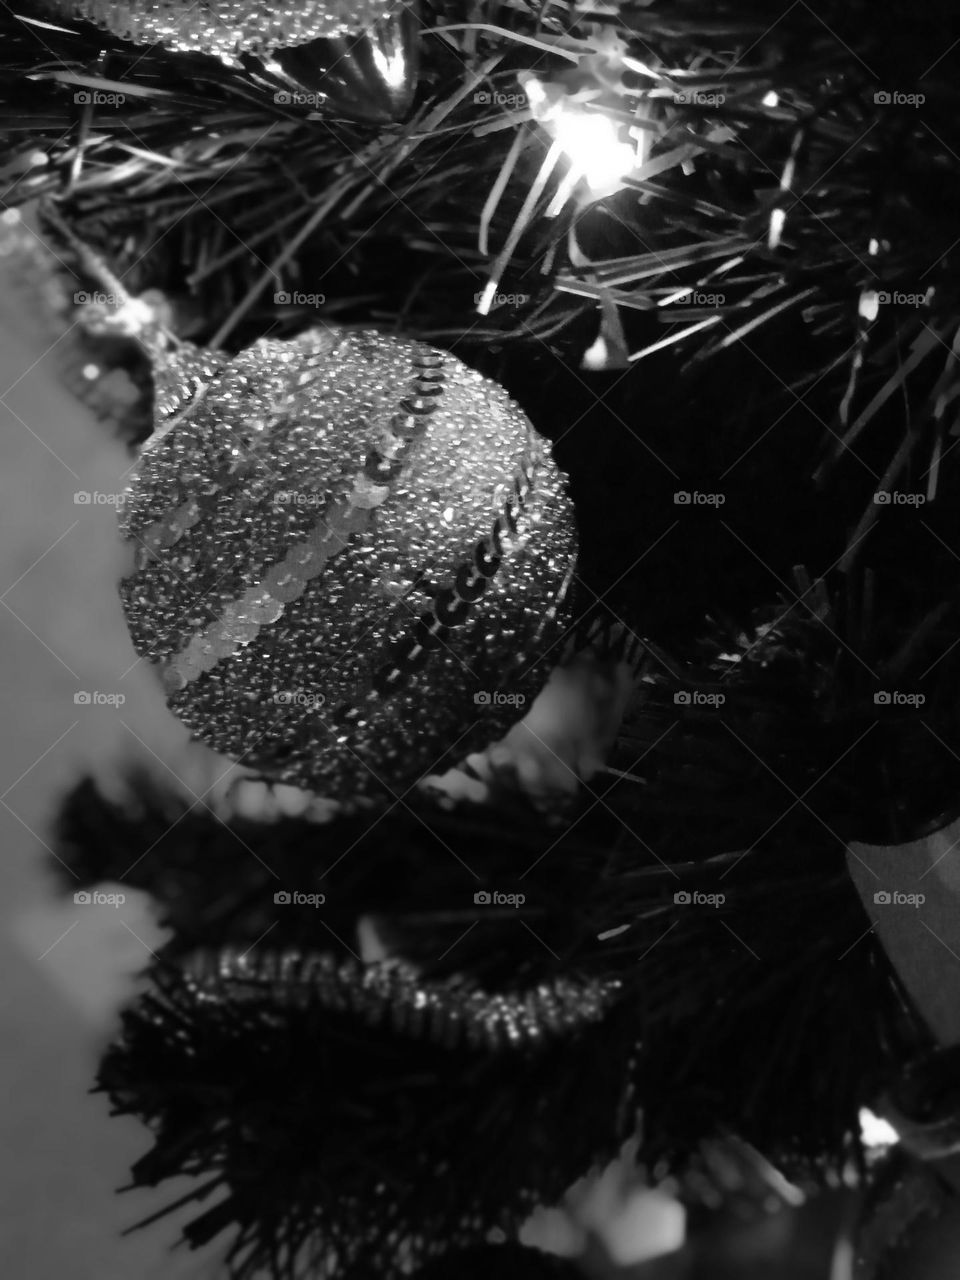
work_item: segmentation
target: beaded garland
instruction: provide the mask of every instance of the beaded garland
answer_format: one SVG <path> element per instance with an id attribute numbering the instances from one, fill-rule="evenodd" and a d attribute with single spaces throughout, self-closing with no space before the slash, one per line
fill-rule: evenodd
<path id="1" fill-rule="evenodd" d="M 514 722 L 542 684 L 546 667 L 558 659 L 566 627 L 575 548 L 571 506 L 543 441 L 502 389 L 449 355 L 414 341 L 374 332 L 317 329 L 290 341 L 263 340 L 229 361 L 187 350 L 183 382 L 177 388 L 173 355 L 160 372 L 159 395 L 168 415 L 146 444 L 121 512 L 122 530 L 134 547 L 134 567 L 121 588 L 134 645 L 159 668 L 170 705 L 199 739 L 278 780 L 318 789 L 332 785 L 351 796 L 392 792 L 490 742 Z"/>
<path id="2" fill-rule="evenodd" d="M 622 991 L 619 981 L 553 979 L 523 992 L 496 994 L 463 987 L 462 981 L 426 982 L 410 966 L 394 963 L 366 965 L 352 959 L 339 959 L 327 953 L 273 952 L 258 954 L 247 948 L 228 948 L 218 952 L 195 952 L 185 967 L 190 982 L 201 997 L 221 999 L 226 991 L 233 1000 L 259 1000 L 278 1007 L 316 1005 L 353 1015 L 369 1025 L 388 1024 L 396 1033 L 416 1039 L 429 1039 L 449 1050 L 463 1045 L 492 1052 L 532 1049 L 603 1020 Z"/>

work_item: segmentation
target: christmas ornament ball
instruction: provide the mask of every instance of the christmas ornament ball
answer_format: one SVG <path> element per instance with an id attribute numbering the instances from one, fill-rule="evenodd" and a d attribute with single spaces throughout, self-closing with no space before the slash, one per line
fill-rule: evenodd
<path id="1" fill-rule="evenodd" d="M 404 0 L 282 0 L 281 4 L 270 0 L 46 0 L 47 10 L 62 17 L 83 19 L 118 37 L 139 44 L 160 44 L 174 52 L 211 54 L 230 60 L 245 52 L 265 57 L 277 48 L 286 48 L 357 32 L 401 11 Z"/>
<path id="2" fill-rule="evenodd" d="M 198 739 L 270 777 L 339 796 L 400 794 L 423 775 L 452 765 L 496 738 L 523 714 L 563 649 L 575 553 L 573 511 L 547 445 L 503 389 L 449 354 L 401 336 L 324 328 L 290 341 L 260 340 L 203 381 L 189 365 L 192 390 L 170 398 L 173 411 L 147 441 L 121 508 L 121 530 L 132 545 L 133 568 L 120 589 L 135 648 L 159 668 L 170 706 Z"/>

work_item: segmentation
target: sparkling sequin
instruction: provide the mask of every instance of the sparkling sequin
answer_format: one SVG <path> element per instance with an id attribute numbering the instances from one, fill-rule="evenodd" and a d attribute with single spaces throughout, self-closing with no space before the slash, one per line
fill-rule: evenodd
<path id="1" fill-rule="evenodd" d="M 332 38 L 363 30 L 381 18 L 401 10 L 400 0 L 300 0 L 296 3 L 271 3 L 266 0 L 145 0 L 124 3 L 119 0 L 48 0 L 49 10 L 86 20 L 121 38 L 140 44 L 161 44 L 177 52 L 202 52 L 230 60 L 244 52 L 265 57 L 272 49 L 296 46 L 321 38 Z"/>
<path id="2" fill-rule="evenodd" d="M 559 653 L 568 614 L 567 589 L 575 551 L 571 507 L 545 444 L 503 390 L 446 353 L 389 334 L 321 330 L 284 342 L 264 340 L 205 377 L 204 389 L 148 440 L 121 513 L 122 530 L 139 551 L 122 593 L 136 650 L 159 666 L 171 705 L 196 735 L 218 750 L 284 781 L 348 795 L 400 793 L 425 773 L 448 766 L 502 734 L 532 700 Z M 428 373 L 437 395 L 412 395 Z M 390 468 L 371 468 L 372 457 L 391 459 Z"/>

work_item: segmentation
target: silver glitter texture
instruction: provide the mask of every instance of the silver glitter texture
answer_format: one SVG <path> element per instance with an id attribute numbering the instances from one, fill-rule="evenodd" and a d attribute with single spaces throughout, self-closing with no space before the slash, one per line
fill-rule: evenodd
<path id="1" fill-rule="evenodd" d="M 135 569 L 121 589 L 135 649 L 158 666 L 171 705 L 196 737 L 268 776 L 340 798 L 399 795 L 426 773 L 452 766 L 504 733 L 534 698 L 563 645 L 575 551 L 572 509 L 545 443 L 502 389 L 450 355 L 408 339 L 366 331 L 315 329 L 291 341 L 263 340 L 200 380 L 193 357 L 172 425 L 162 423 L 146 445 L 121 513 L 121 530 L 135 545 Z"/>
<path id="2" fill-rule="evenodd" d="M 435 1042 L 448 1050 L 464 1046 L 496 1052 L 513 1049 L 531 1050 L 603 1020 L 622 990 L 618 980 L 576 980 L 560 977 L 521 992 L 493 993 L 463 987 L 461 978 L 448 982 L 423 980 L 412 967 L 394 962 L 368 965 L 322 953 L 305 954 L 298 951 L 256 953 L 248 948 L 194 953 L 185 968 L 198 993 L 212 999 L 261 1000 L 276 1008 L 314 1004 L 333 1011 L 351 1013 L 370 1026 L 385 1025 L 402 1036 Z"/>
<path id="3" fill-rule="evenodd" d="M 141 44 L 161 44 L 172 51 L 207 53 L 229 62 L 242 52 L 265 57 L 273 50 L 303 44 L 319 38 L 332 38 L 359 32 L 403 7 L 399 0 L 301 0 L 297 3 L 271 3 L 267 0 L 156 0 L 142 3 L 124 3 L 107 0 L 48 0 L 48 10 L 88 21 L 122 39 Z"/>

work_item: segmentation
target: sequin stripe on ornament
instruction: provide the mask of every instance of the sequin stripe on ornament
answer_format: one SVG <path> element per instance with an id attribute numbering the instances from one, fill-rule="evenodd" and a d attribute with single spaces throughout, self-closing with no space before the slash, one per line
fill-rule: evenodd
<path id="1" fill-rule="evenodd" d="M 200 995 L 228 990 L 232 1000 L 259 1000 L 277 1008 L 318 1005 L 328 1010 L 352 1014 L 370 1026 L 385 1025 L 397 1033 L 419 1039 L 429 1039 L 450 1050 L 461 1046 L 490 1050 L 536 1048 L 550 1039 L 574 1033 L 603 1019 L 621 993 L 621 982 L 556 978 L 521 993 L 495 994 L 424 981 L 411 967 L 397 964 L 364 965 L 350 958 L 342 961 L 327 953 L 268 952 L 258 955 L 230 947 L 216 952 L 197 952 L 186 961 L 185 973 Z"/>
<path id="2" fill-rule="evenodd" d="M 388 659 L 375 669 L 371 686 L 378 694 L 387 695 L 424 667 L 430 655 L 448 643 L 452 629 L 463 625 L 469 620 L 472 607 L 480 601 L 500 567 L 505 553 L 504 536 L 512 537 L 518 547 L 522 543 L 526 501 L 533 488 L 538 465 L 543 460 L 540 440 L 531 427 L 528 436 L 527 454 L 520 463 L 512 488 L 489 533 L 475 545 L 471 559 L 460 564 L 455 571 L 453 585 L 442 588 L 432 599 L 429 608 L 417 618 L 411 633 L 387 643 Z M 348 708 L 338 708 L 335 719 L 350 714 Z"/>
<path id="3" fill-rule="evenodd" d="M 298 599 L 307 587 L 348 544 L 352 535 L 361 533 L 370 525 L 373 511 L 388 499 L 411 444 L 421 435 L 442 401 L 444 376 L 442 353 L 426 349 L 413 355 L 412 386 L 368 452 L 363 468 L 354 476 L 350 493 L 327 509 L 305 539 L 290 548 L 282 560 L 270 568 L 262 580 L 226 606 L 219 620 L 195 635 L 163 668 L 163 682 L 168 693 L 176 692 L 256 639 L 262 626 L 278 621 L 286 605 Z M 178 507 L 152 536 L 170 539 L 163 546 L 171 546 L 201 513 Z"/>
<path id="4" fill-rule="evenodd" d="M 193 528 L 205 514 L 214 512 L 221 497 L 232 489 L 238 487 L 250 476 L 252 468 L 249 463 L 239 466 L 225 467 L 215 475 L 211 484 L 211 493 L 198 497 L 180 497 L 176 505 L 160 519 L 149 524 L 138 534 L 134 534 L 131 539 L 140 543 L 136 550 L 130 576 L 145 569 L 151 560 L 158 559 L 161 551 L 171 549 L 180 539 L 187 530 Z"/>
<path id="5" fill-rule="evenodd" d="M 62 15 L 65 11 L 137 44 L 161 43 L 180 52 L 200 52 L 231 59 L 244 52 L 262 56 L 274 49 L 357 32 L 401 7 L 397 0 L 301 0 L 297 3 L 268 0 L 176 0 L 78 0 L 74 3 L 50 0 L 45 7 Z"/>
<path id="6" fill-rule="evenodd" d="M 234 441 L 226 452 L 207 483 L 209 495 L 193 499 L 189 492 L 196 484 L 195 467 L 186 481 L 181 474 L 167 482 L 175 496 L 167 500 L 164 513 L 135 532 L 133 522 L 127 518 L 126 506 L 120 507 L 120 530 L 127 538 L 141 543 L 135 556 L 133 572 L 141 570 L 162 550 L 169 550 L 177 544 L 187 530 L 193 528 L 205 512 L 214 513 L 220 496 L 232 488 L 236 488 L 255 477 L 256 458 L 238 464 L 233 457 Z M 180 404 L 185 406 L 173 420 L 161 422 L 140 449 L 140 461 L 131 486 L 139 479 L 139 469 L 151 461 L 150 456 L 172 427 L 178 426 L 202 403 L 211 383 L 199 380 L 192 365 L 188 363 L 184 366 L 182 380 L 178 387 L 181 392 Z M 240 362 L 260 345 L 256 344 L 232 363 L 224 356 L 219 370 L 225 376 L 237 372 Z M 160 386 L 155 382 L 155 416 L 161 416 Z M 190 375 L 196 389 L 193 398 L 187 401 L 185 384 Z M 152 355 L 155 375 L 159 356 L 155 350 Z M 194 347 L 191 352 L 198 356 L 217 353 L 205 353 Z M 219 392 L 223 395 L 223 378 Z"/>

